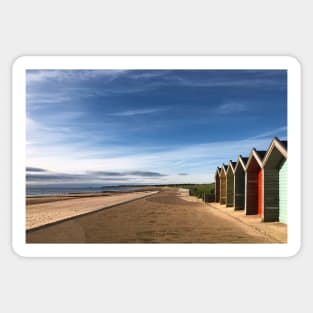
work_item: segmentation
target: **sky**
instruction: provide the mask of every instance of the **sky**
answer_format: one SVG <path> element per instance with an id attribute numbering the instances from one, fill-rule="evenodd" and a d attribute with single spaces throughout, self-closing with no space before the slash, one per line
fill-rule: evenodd
<path id="1" fill-rule="evenodd" d="M 27 161 L 26 174 L 27 184 L 36 185 L 64 184 L 107 185 L 190 183 L 208 183 L 213 181 L 216 167 L 231 160 L 236 161 L 239 155 L 248 156 L 253 147 L 260 150 L 266 150 L 274 136 L 287 140 L 287 72 L 283 70 L 28 70 L 26 74 L 26 142 Z"/>

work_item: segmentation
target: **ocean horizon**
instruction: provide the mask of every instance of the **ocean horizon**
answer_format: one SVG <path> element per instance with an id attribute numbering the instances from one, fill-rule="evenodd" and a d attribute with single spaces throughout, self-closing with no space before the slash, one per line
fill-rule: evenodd
<path id="1" fill-rule="evenodd" d="M 71 193 L 94 192 L 99 192 L 122 191 L 131 191 L 136 189 L 140 186 L 119 186 L 121 185 L 115 186 L 83 186 L 67 185 L 69 186 L 64 185 L 48 186 L 49 185 L 38 186 L 26 185 L 26 196 L 39 196 L 58 195 L 67 193 Z"/>

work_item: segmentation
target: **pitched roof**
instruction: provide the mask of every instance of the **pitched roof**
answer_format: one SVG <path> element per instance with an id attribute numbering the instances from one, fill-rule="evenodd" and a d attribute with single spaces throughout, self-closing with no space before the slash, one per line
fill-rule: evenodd
<path id="1" fill-rule="evenodd" d="M 227 172 L 231 169 L 234 173 L 235 165 L 236 167 L 236 162 L 233 162 L 231 159 L 228 164 Z"/>
<path id="2" fill-rule="evenodd" d="M 287 158 L 288 154 L 287 150 L 288 142 L 287 140 L 280 140 L 276 137 L 274 137 L 268 149 L 266 154 L 263 159 L 263 167 L 266 164 L 274 148 L 275 148 L 281 153 L 283 157 Z"/>
<path id="3" fill-rule="evenodd" d="M 257 150 L 254 148 L 252 148 L 250 155 L 246 164 L 246 168 L 247 170 L 251 162 L 252 158 L 255 158 L 260 167 L 263 167 L 263 159 L 267 151 L 261 150 Z"/>
<path id="4" fill-rule="evenodd" d="M 221 169 L 221 168 L 217 166 L 215 173 L 215 177 L 216 175 L 216 174 L 220 175 Z"/>
<path id="5" fill-rule="evenodd" d="M 263 150 L 259 151 L 260 150 L 255 150 L 255 151 L 259 157 L 261 161 L 262 161 L 267 151 Z"/>
<path id="6" fill-rule="evenodd" d="M 281 145 L 287 150 L 288 146 L 288 141 L 286 140 L 282 140 L 284 141 L 280 141 Z"/>
<path id="7" fill-rule="evenodd" d="M 236 164 L 234 168 L 235 173 L 240 163 L 242 165 L 243 169 L 245 169 L 247 161 L 248 161 L 248 157 L 242 157 L 240 154 L 237 160 Z"/>
<path id="8" fill-rule="evenodd" d="M 245 166 L 248 160 L 248 157 L 241 157 L 240 155 L 242 162 L 243 160 L 243 162 Z"/>
<path id="9" fill-rule="evenodd" d="M 221 173 L 223 169 L 226 175 L 228 169 L 228 165 L 227 165 L 223 163 L 222 166 L 221 171 Z"/>

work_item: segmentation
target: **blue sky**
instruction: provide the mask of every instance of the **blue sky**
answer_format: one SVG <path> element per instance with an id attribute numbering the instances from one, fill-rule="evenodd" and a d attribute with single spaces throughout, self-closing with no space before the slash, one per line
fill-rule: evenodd
<path id="1" fill-rule="evenodd" d="M 239 154 L 248 155 L 253 147 L 266 150 L 273 136 L 286 140 L 287 132 L 287 72 L 282 70 L 100 70 L 28 70 L 27 78 L 27 184 L 44 184 L 71 183 L 103 185 L 149 183 L 204 183 L 212 181 L 216 166 L 226 163 L 231 159 L 235 161 Z"/>

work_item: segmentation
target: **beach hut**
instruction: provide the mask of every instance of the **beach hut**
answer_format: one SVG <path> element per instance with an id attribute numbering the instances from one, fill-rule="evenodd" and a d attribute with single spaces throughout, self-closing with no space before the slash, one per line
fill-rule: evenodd
<path id="1" fill-rule="evenodd" d="M 226 207 L 233 207 L 234 205 L 234 170 L 236 163 L 237 162 L 233 162 L 230 160 L 228 164 L 228 166 L 226 174 Z"/>
<path id="2" fill-rule="evenodd" d="M 248 160 L 246 165 L 245 176 L 245 180 L 246 184 L 245 189 L 245 215 L 256 214 L 262 217 L 263 199 L 263 180 L 262 169 L 263 165 L 262 160 L 265 155 L 266 151 L 257 151 L 254 147 L 251 152 Z"/>
<path id="3" fill-rule="evenodd" d="M 217 167 L 215 174 L 215 202 L 220 202 L 220 176 L 221 168 L 219 167 Z"/>
<path id="4" fill-rule="evenodd" d="M 240 155 L 235 166 L 234 173 L 234 189 L 235 187 L 234 194 L 234 209 L 237 210 L 244 210 L 245 206 L 245 174 L 246 164 L 248 160 L 248 157 L 243 157 Z"/>
<path id="5" fill-rule="evenodd" d="M 220 175 L 220 204 L 226 204 L 226 179 L 227 165 L 223 164 L 221 168 Z"/>
<path id="6" fill-rule="evenodd" d="M 271 143 L 265 156 L 263 162 L 263 175 L 264 185 L 263 208 L 264 206 L 263 215 L 263 221 L 279 221 L 287 224 L 287 196 L 288 192 L 287 183 L 287 141 L 281 141 L 277 138 L 274 138 Z"/>

